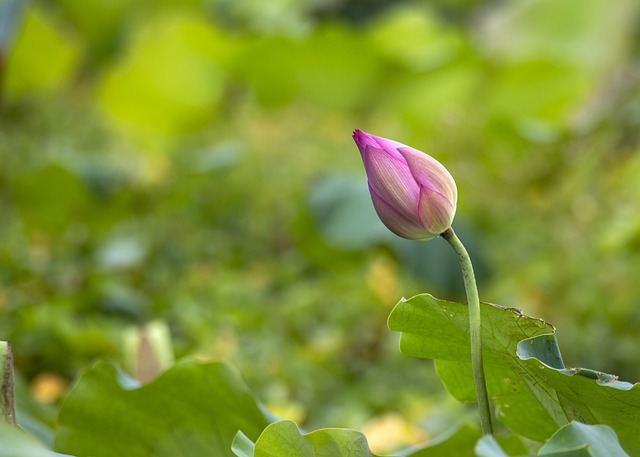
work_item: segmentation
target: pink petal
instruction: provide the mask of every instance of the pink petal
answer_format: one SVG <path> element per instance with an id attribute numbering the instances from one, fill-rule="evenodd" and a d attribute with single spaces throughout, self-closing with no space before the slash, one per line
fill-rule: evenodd
<path id="1" fill-rule="evenodd" d="M 379 218 L 390 231 L 401 237 L 414 240 L 426 241 L 438 235 L 425 230 L 415 223 L 408 220 L 401 214 L 397 211 L 375 192 L 373 188 L 369 186 L 371 196 L 374 207 Z"/>
<path id="2" fill-rule="evenodd" d="M 367 145 L 363 158 L 366 172 L 371 186 L 379 196 L 407 219 L 417 221 L 416 212 L 420 194 L 420 189 L 406 163 L 397 160 L 380 148 Z"/>
<path id="3" fill-rule="evenodd" d="M 362 155 L 363 155 L 367 145 L 372 145 L 370 146 L 381 148 L 398 160 L 404 162 L 404 157 L 396 150 L 401 147 L 406 147 L 406 145 L 399 143 L 395 141 L 369 134 L 358 129 L 353 132 L 353 137 Z"/>
<path id="4" fill-rule="evenodd" d="M 406 162 L 403 156 L 398 149 L 408 147 L 401 143 L 388 139 L 374 136 L 374 138 L 379 147 L 396 159 L 402 162 Z"/>
<path id="5" fill-rule="evenodd" d="M 420 200 L 418 210 L 418 216 L 421 224 L 424 229 L 434 234 L 438 235 L 442 233 L 451 226 L 455 213 L 456 207 L 452 205 L 448 198 L 440 193 L 423 187 L 420 193 Z"/>
<path id="6" fill-rule="evenodd" d="M 398 150 L 405 159 L 414 179 L 421 187 L 435 191 L 441 194 L 448 199 L 451 205 L 455 208 L 457 201 L 457 188 L 454 179 L 445 167 L 435 159 L 427 154 L 413 148 L 407 147 L 403 147 Z"/>
<path id="7" fill-rule="evenodd" d="M 353 137 L 356 144 L 357 145 L 364 160 L 365 151 L 367 146 L 379 147 L 377 143 L 374 136 L 358 129 L 353 132 Z"/>

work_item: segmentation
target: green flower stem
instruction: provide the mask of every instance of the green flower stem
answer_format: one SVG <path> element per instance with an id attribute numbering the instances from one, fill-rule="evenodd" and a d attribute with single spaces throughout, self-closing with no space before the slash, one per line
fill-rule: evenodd
<path id="1" fill-rule="evenodd" d="M 459 258 L 462 270 L 469 309 L 471 360 L 475 386 L 478 402 L 482 433 L 485 434 L 492 434 L 491 416 L 483 364 L 481 333 L 481 320 L 479 296 L 472 264 L 469 254 L 455 233 L 452 227 L 443 232 L 441 235 L 451 246 Z"/>

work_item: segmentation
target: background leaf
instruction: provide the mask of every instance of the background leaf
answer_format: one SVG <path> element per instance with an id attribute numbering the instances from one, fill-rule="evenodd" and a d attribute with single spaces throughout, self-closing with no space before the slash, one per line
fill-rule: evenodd
<path id="1" fill-rule="evenodd" d="M 470 454 L 474 448 L 475 444 L 481 435 L 479 428 L 470 424 L 466 423 L 448 433 L 429 441 L 428 445 L 405 452 L 401 454 L 412 457 L 448 457 L 454 455 L 458 455 L 461 453 Z"/>
<path id="2" fill-rule="evenodd" d="M 547 438 L 559 427 L 573 420 L 610 425 L 616 432 L 627 451 L 640 449 L 640 438 L 637 433 L 637 425 L 640 421 L 640 386 L 617 381 L 615 376 L 584 369 L 565 369 L 554 336 L 555 329 L 544 321 L 524 315 L 520 311 L 483 303 L 482 307 L 485 366 L 489 394 L 496 406 L 496 416 L 514 431 L 530 438 L 540 440 Z M 422 294 L 400 302 L 389 316 L 389 329 L 402 332 L 400 348 L 406 355 L 436 359 L 438 373 L 448 391 L 458 400 L 469 402 L 476 400 L 471 373 L 467 305 L 439 300 L 427 294 Z"/>
<path id="3" fill-rule="evenodd" d="M 131 50 L 105 76 L 101 84 L 99 96 L 102 108 L 111 121 L 119 128 L 143 139 L 188 132 L 202 126 L 211 116 L 222 97 L 225 83 L 225 74 L 221 67 L 224 57 L 220 37 L 209 23 L 188 15 L 160 16 L 152 20 L 132 38 Z"/>
<path id="4" fill-rule="evenodd" d="M 235 371 L 221 363 L 184 362 L 175 366 L 150 383 L 139 388 L 112 364 L 99 363 L 83 375 L 62 406 L 59 417 L 59 425 L 55 440 L 55 450 L 62 452 L 83 455 L 103 456 L 124 455 L 131 457 L 140 456 L 232 456 L 231 444 L 236 433 L 240 428 L 249 438 L 256 439 L 269 421 L 259 405 Z"/>
<path id="5" fill-rule="evenodd" d="M 59 25 L 44 9 L 36 7 L 26 11 L 23 28 L 18 32 L 8 57 L 7 71 L 5 85 L 5 89 L 9 97 L 22 97 L 45 93 L 58 89 L 68 82 L 77 64 L 79 56 L 78 47 L 74 40 L 61 31 Z"/>

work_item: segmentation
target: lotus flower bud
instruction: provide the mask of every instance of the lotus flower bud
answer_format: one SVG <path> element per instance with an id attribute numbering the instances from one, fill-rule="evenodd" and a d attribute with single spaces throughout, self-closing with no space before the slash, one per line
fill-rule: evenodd
<path id="1" fill-rule="evenodd" d="M 457 189 L 453 178 L 443 165 L 429 155 L 400 143 L 366 133 L 355 129 L 353 137 L 360 151 L 368 179 L 369 188 L 374 207 L 379 217 L 386 227 L 398 236 L 413 240 L 426 241 L 438 236 L 450 227 L 456 211 Z"/>

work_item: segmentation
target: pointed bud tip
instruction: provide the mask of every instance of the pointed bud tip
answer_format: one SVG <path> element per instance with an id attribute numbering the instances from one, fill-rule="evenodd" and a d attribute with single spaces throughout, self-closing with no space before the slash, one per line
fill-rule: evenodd
<path id="1" fill-rule="evenodd" d="M 367 147 L 366 145 L 377 146 L 374 136 L 367 133 L 359 129 L 355 129 L 353 132 L 353 138 L 364 160 L 365 155 Z"/>
<path id="2" fill-rule="evenodd" d="M 380 138 L 356 128 L 353 132 L 353 138 L 355 142 L 363 155 L 367 146 L 370 145 L 376 147 L 380 147 L 378 141 Z"/>

